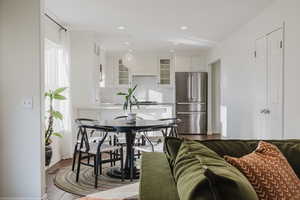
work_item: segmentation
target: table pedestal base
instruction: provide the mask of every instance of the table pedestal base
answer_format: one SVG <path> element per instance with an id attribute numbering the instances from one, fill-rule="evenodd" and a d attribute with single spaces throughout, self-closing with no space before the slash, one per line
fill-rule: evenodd
<path id="1" fill-rule="evenodd" d="M 121 179 L 122 177 L 121 173 L 121 169 L 118 167 L 114 167 L 108 170 L 107 175 L 113 178 L 116 178 Z M 128 169 L 124 169 L 124 179 L 130 179 L 130 170 Z M 139 179 L 139 170 L 136 168 L 134 168 L 133 179 Z"/>

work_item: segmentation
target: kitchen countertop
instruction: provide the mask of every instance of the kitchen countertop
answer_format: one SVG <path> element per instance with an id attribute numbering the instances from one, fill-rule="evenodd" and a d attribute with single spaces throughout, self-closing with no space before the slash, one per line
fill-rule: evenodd
<path id="1" fill-rule="evenodd" d="M 123 104 L 113 103 L 102 103 L 98 105 L 86 106 L 79 106 L 76 108 L 81 109 L 93 109 L 91 110 L 97 109 L 103 110 L 101 109 L 122 109 Z M 174 103 L 156 103 L 158 104 L 143 105 L 139 105 L 140 109 L 156 109 L 173 107 L 176 104 Z M 134 111 L 135 110 L 137 109 L 136 106 L 133 106 Z"/>

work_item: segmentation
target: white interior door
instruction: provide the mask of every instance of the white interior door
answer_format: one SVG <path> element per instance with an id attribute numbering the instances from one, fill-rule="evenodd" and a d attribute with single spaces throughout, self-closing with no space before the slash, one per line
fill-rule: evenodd
<path id="1" fill-rule="evenodd" d="M 255 94 L 255 127 L 256 137 L 266 139 L 281 139 L 283 136 L 283 41 L 283 32 L 281 28 L 263 37 L 256 40 L 255 49 L 256 47 L 256 76 L 255 83 L 256 87 Z"/>
<path id="2" fill-rule="evenodd" d="M 255 49 L 256 47 L 255 55 L 255 60 L 256 64 L 255 69 L 255 109 L 255 131 L 256 135 L 254 135 L 258 138 L 262 138 L 266 135 L 267 129 L 266 124 L 267 126 L 266 116 L 264 113 L 264 109 L 266 109 L 267 105 L 267 41 L 266 37 L 263 37 L 256 40 Z"/>
<path id="3" fill-rule="evenodd" d="M 268 124 L 267 138 L 279 139 L 283 138 L 283 33 L 282 29 L 281 29 L 271 33 L 267 36 L 268 52 L 268 57 L 267 55 L 268 61 L 268 94 L 266 116 L 267 116 Z"/>

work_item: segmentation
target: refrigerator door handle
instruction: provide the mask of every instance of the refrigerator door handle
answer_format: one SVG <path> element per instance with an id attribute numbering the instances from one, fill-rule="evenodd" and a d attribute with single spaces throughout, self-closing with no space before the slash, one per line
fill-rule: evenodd
<path id="1" fill-rule="evenodd" d="M 202 113 L 206 113 L 206 111 L 199 111 L 195 112 L 177 112 L 177 114 L 182 115 L 190 115 Z"/>
<path id="2" fill-rule="evenodd" d="M 188 81 L 187 79 L 188 85 L 188 99 L 191 100 L 192 98 L 192 97 L 191 90 L 192 92 L 191 87 L 192 87 L 191 82 L 191 75 L 192 74 L 188 73 Z"/>
<path id="3" fill-rule="evenodd" d="M 184 105 L 197 104 L 202 104 L 202 105 L 207 103 L 203 102 L 179 102 L 176 104 L 180 105 Z"/>
<path id="4" fill-rule="evenodd" d="M 190 73 L 190 78 L 191 76 L 190 81 L 190 95 L 191 93 L 190 98 L 193 102 L 194 98 L 194 94 L 193 89 L 194 91 L 194 84 L 193 86 L 194 82 L 194 77 L 193 73 Z"/>

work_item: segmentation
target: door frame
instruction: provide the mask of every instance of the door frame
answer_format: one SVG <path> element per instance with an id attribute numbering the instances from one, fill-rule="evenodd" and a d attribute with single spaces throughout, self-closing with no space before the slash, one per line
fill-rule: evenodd
<path id="1" fill-rule="evenodd" d="M 221 85 L 222 81 L 222 63 L 221 59 L 217 59 L 209 64 L 208 67 L 208 108 L 208 135 L 216 134 L 214 124 L 213 126 L 213 121 L 214 115 L 213 110 L 214 105 L 213 104 L 213 87 L 212 80 L 213 82 L 212 76 L 213 71 L 212 69 L 215 64 L 219 63 L 220 72 L 220 81 L 219 79 L 220 87 L 220 95 L 219 93 L 220 99 L 219 118 L 221 121 L 221 114 L 222 96 L 222 89 Z M 221 134 L 222 135 L 224 131 L 223 132 L 222 127 L 221 125 L 220 129 L 217 134 Z"/>
<path id="2" fill-rule="evenodd" d="M 282 26 L 275 28 L 267 33 L 261 36 L 256 39 L 255 40 L 255 44 L 257 40 L 261 38 L 266 38 L 273 33 L 277 31 L 282 30 L 282 103 L 281 107 L 282 111 L 282 121 L 281 119 L 282 127 L 282 131 L 281 138 L 284 139 L 285 133 L 285 22 L 283 22 Z M 254 56 L 256 57 L 256 44 L 255 47 L 255 52 Z"/>

